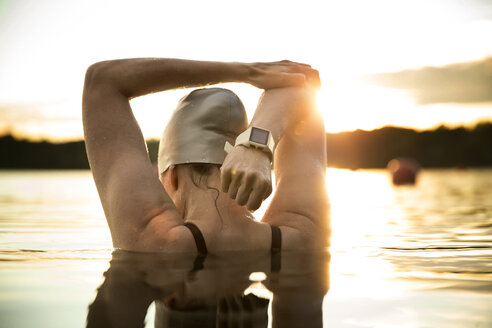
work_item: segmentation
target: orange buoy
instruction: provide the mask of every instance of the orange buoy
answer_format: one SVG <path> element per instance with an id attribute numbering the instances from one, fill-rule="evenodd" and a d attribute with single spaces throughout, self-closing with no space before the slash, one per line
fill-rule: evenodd
<path id="1" fill-rule="evenodd" d="M 390 172 L 392 176 L 392 181 L 394 185 L 413 185 L 416 183 L 417 175 L 420 169 L 420 164 L 415 160 L 411 158 L 397 158 L 392 160 L 388 163 L 387 167 Z"/>

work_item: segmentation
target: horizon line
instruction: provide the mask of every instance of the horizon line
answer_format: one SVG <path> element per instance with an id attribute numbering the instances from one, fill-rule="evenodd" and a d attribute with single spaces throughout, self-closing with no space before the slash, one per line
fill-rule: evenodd
<path id="1" fill-rule="evenodd" d="M 351 133 L 359 131 L 370 132 L 391 128 L 405 130 L 411 130 L 419 133 L 437 131 L 435 130 L 443 129 L 454 130 L 463 128 L 470 131 L 474 130 L 477 126 L 485 124 L 488 125 L 492 125 L 492 118 L 490 119 L 484 119 L 468 124 L 451 124 L 441 123 L 429 128 L 419 128 L 407 126 L 391 125 L 386 125 L 374 128 L 375 129 L 355 129 L 333 132 L 329 131 L 325 131 L 325 134 L 330 134 L 330 135 L 346 133 Z M 61 138 L 49 136 L 30 136 L 25 134 L 12 132 L 13 131 L 7 131 L 3 132 L 0 132 L 0 138 L 11 137 L 17 141 L 24 141 L 34 143 L 49 142 L 47 143 L 58 144 L 85 141 L 83 136 L 72 138 L 69 137 L 65 138 Z M 149 137 L 144 139 L 147 141 L 159 141 L 159 137 Z"/>

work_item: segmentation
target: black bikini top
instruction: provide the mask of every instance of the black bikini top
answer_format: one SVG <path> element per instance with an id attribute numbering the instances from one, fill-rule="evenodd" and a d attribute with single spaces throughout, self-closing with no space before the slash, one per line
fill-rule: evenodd
<path id="1" fill-rule="evenodd" d="M 280 271 L 280 265 L 281 239 L 281 231 L 279 227 L 275 226 L 271 226 L 272 237 L 271 248 L 271 255 L 272 259 L 271 264 L 271 271 L 276 272 Z M 199 257 L 202 259 L 201 263 L 208 252 L 206 244 L 203 235 L 199 229 L 196 225 L 190 222 L 186 222 L 184 225 L 190 230 L 194 238 L 196 245 Z"/>

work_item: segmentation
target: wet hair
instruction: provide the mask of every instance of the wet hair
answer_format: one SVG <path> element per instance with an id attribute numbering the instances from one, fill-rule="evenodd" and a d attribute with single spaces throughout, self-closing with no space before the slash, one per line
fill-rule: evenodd
<path id="1" fill-rule="evenodd" d="M 215 172 L 220 172 L 221 164 L 203 163 L 190 163 L 186 164 L 179 164 L 175 166 L 179 168 L 179 167 L 183 168 L 188 169 L 192 183 L 198 188 L 205 190 L 215 190 L 216 194 L 214 201 L 215 207 L 220 218 L 223 224 L 223 220 L 217 205 L 217 201 L 220 194 L 220 190 L 215 187 L 208 185 L 208 178 Z"/>
<path id="2" fill-rule="evenodd" d="M 201 163 L 192 163 L 188 164 L 180 164 L 176 165 L 189 168 L 190 176 L 191 174 L 191 179 L 194 185 L 199 188 L 202 188 L 203 184 L 207 189 L 217 189 L 212 187 L 208 186 L 208 179 L 215 171 L 219 171 L 221 164 Z"/>

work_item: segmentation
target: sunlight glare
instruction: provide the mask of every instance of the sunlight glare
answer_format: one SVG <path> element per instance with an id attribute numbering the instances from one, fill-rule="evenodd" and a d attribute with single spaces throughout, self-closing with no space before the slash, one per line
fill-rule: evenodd
<path id="1" fill-rule="evenodd" d="M 360 171 L 354 171 L 338 169 L 328 169 L 326 180 L 331 207 L 332 229 L 333 233 L 332 238 L 332 246 L 335 250 L 339 248 L 348 249 L 357 246 L 361 246 L 360 241 L 368 239 L 361 237 L 369 235 L 389 235 L 387 220 L 388 218 L 388 206 L 391 202 L 393 195 L 391 182 L 385 171 L 372 171 L 368 170 Z"/>
<path id="2" fill-rule="evenodd" d="M 329 80 L 318 94 L 318 106 L 324 118 L 326 131 L 333 133 L 344 131 L 359 129 L 364 129 L 369 130 L 391 124 L 405 126 L 409 124 L 408 119 L 415 107 L 414 103 L 408 95 L 401 91 L 367 85 L 356 79 L 342 79 L 339 81 Z"/>
<path id="3" fill-rule="evenodd" d="M 361 170 L 355 171 L 330 168 L 327 172 L 326 182 L 331 206 L 331 224 L 332 228 L 331 247 L 332 260 L 331 271 L 331 286 L 330 295 L 339 298 L 347 298 L 357 295 L 362 295 L 372 298 L 387 298 L 399 294 L 402 290 L 406 290 L 410 287 L 405 281 L 392 279 L 395 269 L 393 264 L 378 256 L 368 256 L 368 252 L 376 255 L 380 252 L 379 247 L 384 247 L 388 242 L 393 246 L 398 245 L 397 230 L 392 222 L 402 215 L 397 208 L 390 206 L 394 203 L 395 191 L 387 172 L 383 170 Z"/>

